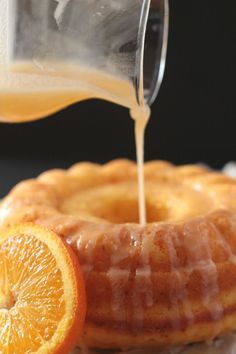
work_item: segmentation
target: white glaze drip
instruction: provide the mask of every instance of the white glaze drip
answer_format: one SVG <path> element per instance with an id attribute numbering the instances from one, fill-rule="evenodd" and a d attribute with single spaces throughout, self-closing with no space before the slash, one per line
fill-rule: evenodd
<path id="1" fill-rule="evenodd" d="M 129 279 L 129 273 L 126 269 L 122 270 L 117 267 L 111 267 L 107 274 L 107 275 L 109 279 L 112 291 L 112 309 L 113 317 L 116 321 L 124 323 L 126 323 L 125 301 L 125 288 Z"/>
<path id="2" fill-rule="evenodd" d="M 175 281 L 170 283 L 171 289 L 169 298 L 173 309 L 176 309 L 177 316 L 173 316 L 172 325 L 175 330 L 179 329 L 181 325 L 180 320 L 181 314 L 181 310 L 180 306 L 184 307 L 183 308 L 184 314 L 189 326 L 193 323 L 193 317 L 192 306 L 188 296 L 186 285 L 183 281 L 183 277 L 180 271 L 180 261 L 177 254 L 175 245 L 173 241 L 178 242 L 178 235 L 172 230 L 168 230 L 168 231 L 165 237 L 165 242 L 169 253 L 169 257 L 171 268 L 171 272 L 175 277 Z"/>
<path id="3" fill-rule="evenodd" d="M 153 243 L 153 239 L 155 235 L 155 230 L 149 233 L 145 233 L 144 229 L 141 227 L 138 233 L 136 228 L 132 234 L 132 236 L 135 241 L 134 243 L 139 249 L 139 265 L 135 271 L 134 285 L 132 295 L 133 319 L 133 331 L 138 331 L 143 327 L 144 313 L 145 309 L 153 306 L 154 302 L 154 297 L 152 276 L 152 272 L 150 262 L 150 251 L 152 248 Z"/>
<path id="4" fill-rule="evenodd" d="M 216 226 L 212 224 L 211 226 L 214 231 L 216 238 L 217 239 L 215 239 L 218 245 L 223 249 L 227 256 L 228 261 L 234 264 L 236 264 L 236 256 L 232 251 L 231 245 L 227 243 L 227 242 L 222 236 L 219 231 L 216 227 Z M 233 227 L 236 231 L 236 225 L 232 225 L 231 227 Z M 232 219 L 231 220 L 232 222 Z"/>
<path id="5" fill-rule="evenodd" d="M 223 313 L 223 307 L 219 299 L 218 271 L 216 265 L 213 260 L 212 253 L 209 241 L 209 234 L 208 229 L 209 225 L 204 221 L 197 220 L 196 224 L 193 223 L 189 226 L 184 226 L 184 236 L 182 242 L 184 247 L 186 251 L 188 262 L 187 269 L 189 277 L 192 272 L 196 271 L 200 273 L 202 280 L 202 300 L 204 305 L 209 311 L 214 321 L 218 320 L 222 317 Z M 194 228 L 198 236 L 194 238 L 194 243 L 190 238 L 194 231 Z M 219 333 L 215 333 L 216 336 Z"/>
<path id="6" fill-rule="evenodd" d="M 136 268 L 135 270 L 134 281 L 131 298 L 132 298 L 132 319 L 133 321 L 132 328 L 134 332 L 138 332 L 142 327 L 143 326 L 144 314 L 144 310 L 142 301 L 143 291 L 143 283 L 142 265 L 140 268 Z M 131 232 L 131 238 L 132 236 L 134 246 L 136 249 L 137 254 L 138 254 L 140 245 L 140 234 L 137 229 L 132 231 Z"/>
<path id="7" fill-rule="evenodd" d="M 153 288 L 152 273 L 150 259 L 150 250 L 152 249 L 154 237 L 157 230 L 153 230 L 151 233 L 147 234 L 143 234 L 142 239 L 141 248 L 140 259 L 143 266 L 143 268 L 139 270 L 143 280 L 144 302 L 145 307 L 149 308 L 153 306 L 154 302 L 154 293 Z"/>
<path id="8" fill-rule="evenodd" d="M 76 231 L 75 230 L 71 236 L 67 237 L 67 242 L 73 246 L 78 250 L 82 249 L 86 259 L 86 262 L 81 264 L 85 280 L 86 282 L 89 275 L 94 269 L 94 252 L 96 248 L 99 239 L 103 236 L 106 229 L 104 225 L 100 224 L 93 225 L 88 223 L 86 225 L 84 222 L 83 226 Z"/>
<path id="9" fill-rule="evenodd" d="M 127 322 L 127 315 L 125 311 L 125 288 L 126 288 L 130 273 L 127 269 L 121 269 L 120 264 L 122 261 L 128 257 L 126 249 L 122 247 L 121 239 L 120 238 L 122 233 L 122 229 L 118 225 L 113 235 L 114 239 L 113 248 L 111 255 L 110 262 L 111 266 L 107 274 L 110 284 L 112 293 L 112 312 L 114 320 L 118 321 L 123 323 L 123 324 Z"/>

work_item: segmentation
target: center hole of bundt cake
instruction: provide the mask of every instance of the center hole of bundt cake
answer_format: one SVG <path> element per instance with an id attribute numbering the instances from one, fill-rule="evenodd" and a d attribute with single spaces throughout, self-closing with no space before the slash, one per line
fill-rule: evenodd
<path id="1" fill-rule="evenodd" d="M 126 223 L 139 223 L 139 209 L 138 200 L 116 200 L 113 204 L 107 205 L 107 208 L 101 209 L 97 212 L 97 217 L 102 218 L 110 222 L 119 224 Z M 164 221 L 166 217 L 165 211 L 157 211 L 155 207 L 154 207 L 148 203 L 146 203 L 147 222 L 150 223 L 160 221 Z"/>
<path id="2" fill-rule="evenodd" d="M 105 189 L 95 190 L 77 194 L 65 201 L 61 207 L 61 211 L 66 214 L 74 215 L 82 219 L 89 220 L 96 218 L 119 224 L 126 223 L 139 223 L 139 213 L 138 198 L 136 190 L 132 192 L 132 186 L 131 191 L 127 190 L 125 194 L 122 189 L 117 189 L 113 186 L 113 190 Z M 150 204 L 147 197 L 146 203 L 147 219 L 148 223 L 167 220 L 168 218 L 168 210 L 163 206 Z"/>
<path id="3" fill-rule="evenodd" d="M 66 198 L 60 206 L 60 211 L 68 215 L 73 215 L 82 220 L 94 221 L 105 220 L 112 223 L 122 224 L 123 223 L 139 223 L 138 200 L 137 184 L 136 181 L 124 183 L 106 185 L 80 191 Z M 146 183 L 146 203 L 147 221 L 148 223 L 168 221 L 179 221 L 203 214 L 212 210 L 212 201 L 202 193 L 190 189 L 186 187 L 164 184 Z"/>
<path id="4" fill-rule="evenodd" d="M 92 215 L 97 218 L 104 219 L 112 223 L 122 224 L 123 223 L 139 223 L 139 215 L 138 200 L 123 200 L 118 199 L 111 202 L 103 203 L 99 206 L 94 208 Z M 162 214 L 157 215 L 155 208 L 154 208 L 148 204 L 146 205 L 147 213 L 147 222 L 149 223 L 157 221 L 161 221 Z"/>

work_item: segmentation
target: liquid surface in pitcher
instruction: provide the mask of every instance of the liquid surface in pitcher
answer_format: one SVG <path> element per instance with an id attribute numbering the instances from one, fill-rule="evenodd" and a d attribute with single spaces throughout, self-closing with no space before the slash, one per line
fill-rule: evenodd
<path id="1" fill-rule="evenodd" d="M 107 74 L 78 65 L 67 65 L 51 63 L 43 65 L 39 64 L 19 63 L 10 66 L 9 68 L 0 68 L 0 120 L 7 122 L 22 122 L 35 120 L 49 115 L 69 105 L 86 99 L 95 98 L 103 99 L 128 107 L 133 107 L 135 104 L 135 99 L 132 84 L 126 81 Z"/>
<path id="2" fill-rule="evenodd" d="M 146 218 L 145 195 L 143 166 L 144 162 L 144 139 L 145 129 L 150 116 L 150 107 L 137 105 L 132 84 L 126 81 L 110 75 L 84 67 L 51 63 L 43 67 L 39 64 L 18 63 L 10 67 L 8 72 L 0 69 L 0 121 L 11 122 L 22 122 L 35 120 L 49 115 L 67 106 L 80 101 L 92 98 L 98 98 L 113 102 L 129 108 L 131 117 L 135 120 L 135 134 L 138 171 L 139 217 L 141 226 L 146 224 Z"/>

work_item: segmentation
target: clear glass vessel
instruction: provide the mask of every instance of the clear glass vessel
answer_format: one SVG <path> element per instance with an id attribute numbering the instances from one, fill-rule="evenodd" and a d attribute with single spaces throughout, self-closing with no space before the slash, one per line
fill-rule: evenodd
<path id="1" fill-rule="evenodd" d="M 164 71 L 167 46 L 168 28 L 168 0 L 18 0 L 1 0 L 0 7 L 0 120 L 25 120 L 38 118 L 49 114 L 71 103 L 84 99 L 96 97 L 109 100 L 128 107 L 152 103 L 157 95 L 162 79 Z M 41 112 L 36 114 L 35 106 L 41 104 Z M 12 99 L 18 108 L 18 114 L 12 105 Z"/>

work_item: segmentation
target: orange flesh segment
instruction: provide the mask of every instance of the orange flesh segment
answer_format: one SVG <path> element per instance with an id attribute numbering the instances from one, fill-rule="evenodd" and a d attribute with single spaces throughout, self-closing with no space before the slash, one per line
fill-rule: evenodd
<path id="1" fill-rule="evenodd" d="M 36 225 L 24 224 L 10 229 L 0 233 L 0 353 L 5 354 L 15 353 L 19 354 L 34 353 L 66 353 L 73 348 L 78 336 L 81 332 L 85 315 L 85 294 L 82 276 L 76 260 L 60 238 L 54 233 Z"/>

